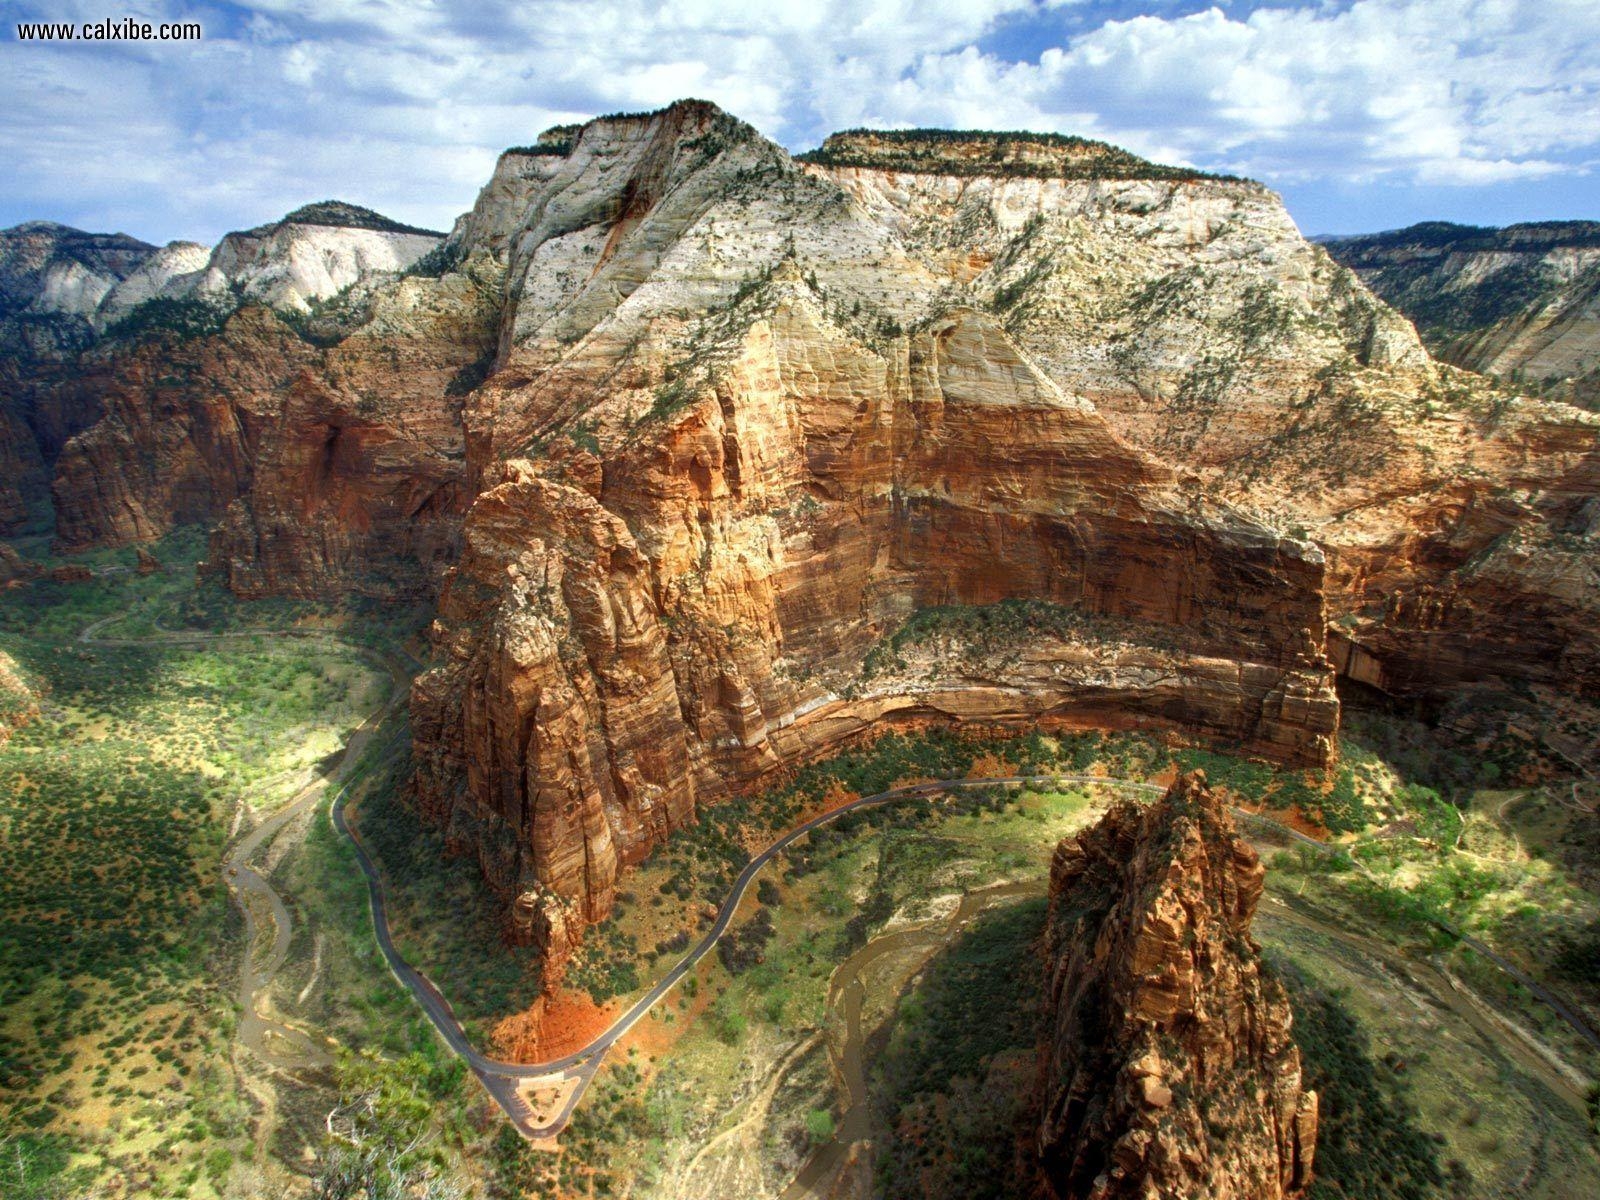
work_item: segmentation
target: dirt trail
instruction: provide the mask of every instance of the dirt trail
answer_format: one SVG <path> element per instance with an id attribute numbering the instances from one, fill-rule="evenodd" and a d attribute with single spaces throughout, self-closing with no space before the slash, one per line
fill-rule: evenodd
<path id="1" fill-rule="evenodd" d="M 1293 898 L 1268 895 L 1266 905 L 1257 916 L 1268 926 L 1276 920 L 1298 925 L 1347 946 L 1409 982 L 1459 1018 L 1495 1052 L 1504 1055 L 1515 1068 L 1536 1079 L 1581 1115 L 1587 1112 L 1586 1087 L 1571 1068 L 1553 1058 L 1553 1053 L 1522 1027 L 1494 1013 L 1457 978 L 1428 961 L 1403 954 L 1391 944 L 1353 932 Z"/>
<path id="2" fill-rule="evenodd" d="M 383 667 L 391 679 L 384 701 L 347 740 L 340 760 L 331 772 L 307 783 L 288 802 L 228 847 L 221 867 L 231 895 L 243 915 L 245 928 L 238 997 L 241 1013 L 236 1040 L 270 1067 L 293 1070 L 328 1065 L 332 1059 L 323 1041 L 314 1034 L 264 1014 L 272 984 L 287 959 L 294 932 L 289 909 L 262 873 L 251 865 L 293 823 L 316 806 L 330 791 L 350 777 L 379 727 L 406 698 L 411 678 L 398 657 L 373 651 L 325 630 L 253 629 L 213 633 L 167 629 L 156 622 L 157 633 L 137 638 L 99 637 L 100 631 L 128 614 L 116 613 L 89 624 L 78 635 L 79 644 L 104 647 L 199 646 L 246 639 L 311 640 L 337 645 Z M 264 911 L 271 920 L 271 940 L 264 956 L 257 953 L 257 941 L 265 938 L 259 914 Z M 241 804 L 234 821 L 236 831 L 247 808 Z"/>

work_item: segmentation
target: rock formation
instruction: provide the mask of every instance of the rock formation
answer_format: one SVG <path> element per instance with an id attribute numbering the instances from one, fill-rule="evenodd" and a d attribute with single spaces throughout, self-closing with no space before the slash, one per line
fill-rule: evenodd
<path id="1" fill-rule="evenodd" d="M 1430 222 L 1391 232 L 1327 240 L 1324 244 L 1336 259 L 1354 269 L 1379 296 L 1413 319 L 1433 354 L 1451 363 L 1590 408 L 1600 408 L 1600 223 L 1589 221 L 1523 223 L 1499 229 Z"/>
<path id="2" fill-rule="evenodd" d="M 159 249 L 123 235 L 88 234 L 49 222 L 33 222 L 0 232 L 0 477 L 0 531 L 15 531 L 27 521 L 48 486 L 56 488 L 58 541 L 66 548 L 152 538 L 183 522 L 214 518 L 247 486 L 254 460 L 254 426 L 282 410 L 277 397 L 308 357 L 302 342 L 320 340 L 315 322 L 301 322 L 294 337 L 275 337 L 257 320 L 231 326 L 228 315 L 250 302 L 299 318 L 321 304 L 403 271 L 439 244 L 442 235 L 406 227 L 358 206 L 326 202 L 305 207 L 272 224 L 225 237 L 215 250 L 180 241 Z M 397 359 L 384 361 L 386 371 L 413 365 Z"/>
<path id="3" fill-rule="evenodd" d="M 1327 763 L 1337 720 L 1333 670 L 1400 693 L 1495 675 L 1600 691 L 1600 583 L 1592 567 L 1600 489 L 1599 418 L 1556 403 L 1502 402 L 1473 377 L 1430 361 L 1409 324 L 1295 229 L 1276 196 L 1258 184 L 1156 165 L 1081 138 L 919 132 L 839 135 L 801 162 L 708 103 L 685 101 L 661 111 L 562 127 L 508 153 L 448 238 L 395 274 L 421 236 L 338 206 L 318 206 L 219 246 L 176 307 L 144 302 L 36 392 L 31 412 L 74 412 L 53 470 L 58 542 L 67 547 L 144 540 L 187 520 L 218 520 L 209 562 L 241 594 L 438 596 L 433 661 L 411 697 L 418 799 L 504 895 L 510 926 L 553 952 L 609 910 L 617 873 L 714 800 L 887 721 L 1112 722 L 1186 728 L 1297 764 Z M 979 660 L 946 639 L 903 661 L 876 651 L 918 612 L 1027 600 L 1051 605 L 1044 627 Z M 351 251 L 325 279 L 295 254 L 335 229 Z M 247 302 L 221 313 L 199 281 L 220 270 Z M 394 258 L 362 258 L 368 235 L 390 237 Z"/>
<path id="4" fill-rule="evenodd" d="M 1034 1164 L 1045 1195 L 1062 1200 L 1268 1200 L 1301 1194 L 1311 1180 L 1317 1128 L 1317 1096 L 1303 1089 L 1299 1053 L 1291 1038 L 1291 1012 L 1283 987 L 1263 971 L 1249 931 L 1266 873 L 1255 852 L 1237 833 L 1225 806 L 1197 773 L 1181 778 L 1151 807 L 1120 803 L 1096 826 L 1059 843 L 1052 864 L 1046 938 L 1047 981 Z"/>
<path id="5" fill-rule="evenodd" d="M 1093 407 L 1053 383 L 987 311 L 952 299 L 947 280 L 909 254 L 888 221 L 709 105 L 680 105 L 664 114 L 589 124 L 559 153 L 509 156 L 453 239 L 459 254 L 505 253 L 509 291 L 497 373 L 467 400 L 468 471 L 480 493 L 464 523 L 462 558 L 446 579 L 436 630 L 439 664 L 418 682 L 412 704 L 420 797 L 460 846 L 472 846 L 535 937 L 605 915 L 620 866 L 640 857 L 704 803 L 895 717 L 1027 722 L 1087 709 L 1197 727 L 1295 762 L 1326 762 L 1336 709 L 1320 647 L 1323 560 L 1315 548 L 1183 492 L 1172 470 L 1124 442 Z M 858 681 L 863 655 L 920 607 L 983 604 L 1034 596 L 1141 631 L 1114 664 L 1072 641 L 974 679 Z"/>

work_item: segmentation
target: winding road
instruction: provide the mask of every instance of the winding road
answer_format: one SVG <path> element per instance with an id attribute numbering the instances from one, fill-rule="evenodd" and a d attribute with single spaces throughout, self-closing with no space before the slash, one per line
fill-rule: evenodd
<path id="1" fill-rule="evenodd" d="M 410 992 L 445 1043 L 465 1061 L 520 1134 L 533 1142 L 554 1139 L 566 1126 L 609 1050 L 657 1005 L 724 938 L 745 895 L 761 870 L 798 840 L 849 813 L 963 789 L 1020 785 L 1103 785 L 1153 796 L 1166 791 L 1162 785 L 1084 774 L 1056 773 L 929 781 L 861 797 L 812 818 L 783 834 L 748 862 L 734 882 L 707 934 L 656 984 L 587 1045 L 568 1054 L 539 1063 L 512 1063 L 488 1057 L 473 1047 L 445 995 L 399 953 L 392 939 L 379 871 L 345 815 L 355 767 L 377 729 L 403 697 L 409 676 L 399 660 L 327 631 L 261 629 L 212 634 L 168 630 L 140 639 L 98 638 L 99 630 L 126 614 L 114 614 L 83 629 L 78 641 L 95 645 L 200 644 L 239 638 L 292 637 L 335 642 L 382 662 L 395 682 L 388 700 L 354 733 L 332 778 L 342 781 L 328 812 L 334 828 L 351 842 L 367 884 L 375 938 L 396 980 Z M 271 1048 L 272 1056 L 307 1064 L 326 1060 L 326 1054 L 308 1033 L 260 1015 L 257 1000 L 287 955 L 293 928 L 286 906 L 250 861 L 284 828 L 326 794 L 319 782 L 307 786 L 284 807 L 230 848 L 225 864 L 229 885 L 245 914 L 247 937 L 240 989 L 242 1038 L 258 1052 L 266 1051 L 269 1033 L 283 1044 Z M 1463 931 L 1442 921 L 1435 924 L 1505 972 L 1548 1006 L 1598 1051 L 1600 1038 L 1570 1006 L 1529 977 L 1523 970 Z M 251 898 L 265 902 L 275 925 L 272 949 L 263 962 L 254 961 L 255 913 Z M 1269 818 L 1236 807 L 1234 814 L 1326 854 L 1341 851 Z M 555 1112 L 540 1116 L 521 1093 L 531 1084 L 555 1090 L 562 1099 Z M 406 655 L 412 670 L 421 665 Z"/>
<path id="2" fill-rule="evenodd" d="M 1157 785 L 1086 775 L 1052 774 L 969 779 L 952 779 L 920 783 L 859 798 L 795 826 L 750 860 L 735 881 L 705 936 L 654 986 L 587 1045 L 567 1055 L 538 1063 L 514 1063 L 490 1058 L 473 1048 L 448 1002 L 437 987 L 401 957 L 390 936 L 379 872 L 347 822 L 344 810 L 347 789 L 341 790 L 329 812 L 336 828 L 351 839 L 367 881 L 377 941 L 396 978 L 411 991 L 440 1035 L 466 1062 L 522 1135 L 533 1141 L 554 1139 L 565 1127 L 609 1049 L 651 1011 L 724 937 L 745 895 L 761 869 L 799 839 L 848 813 L 959 789 L 1044 783 L 1102 784 L 1159 795 L 1165 789 Z M 531 1080 L 562 1088 L 566 1097 L 556 1113 L 540 1121 L 518 1091 Z"/>

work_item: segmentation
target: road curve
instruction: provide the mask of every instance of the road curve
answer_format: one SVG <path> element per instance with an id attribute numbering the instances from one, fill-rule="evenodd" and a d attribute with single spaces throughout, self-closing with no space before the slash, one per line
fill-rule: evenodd
<path id="1" fill-rule="evenodd" d="M 449 1003 L 436 986 L 402 957 L 392 942 L 378 871 L 345 816 L 344 809 L 353 778 L 342 784 L 328 812 L 335 829 L 350 840 L 367 881 L 375 938 L 393 974 L 413 995 L 440 1036 L 465 1061 L 514 1126 L 526 1139 L 539 1140 L 556 1137 L 565 1127 L 609 1049 L 654 1008 L 725 935 L 748 888 L 765 865 L 800 838 L 845 814 L 917 797 L 966 788 L 1047 783 L 1108 785 L 1153 795 L 1166 791 L 1162 785 L 1086 774 L 1049 773 L 974 779 L 947 779 L 906 786 L 859 798 L 811 819 L 786 833 L 749 861 L 735 881 L 708 933 L 669 973 L 589 1044 L 567 1055 L 539 1063 L 512 1063 L 490 1058 L 473 1048 Z M 118 613 L 92 623 L 80 633 L 79 642 L 108 646 L 200 643 L 250 637 L 273 636 L 334 641 L 368 655 L 372 649 L 330 631 L 266 629 L 212 633 L 165 630 L 142 639 L 103 639 L 95 636 L 101 628 L 125 615 Z M 1570 1005 L 1527 975 L 1521 968 L 1460 928 L 1442 920 L 1430 922 L 1486 959 L 1550 1008 L 1588 1044 L 1600 1052 L 1600 1037 Z M 558 1114 L 539 1125 L 517 1088 L 530 1079 L 575 1082 Z M 1234 808 L 1234 815 L 1272 828 L 1294 841 L 1325 853 L 1341 853 L 1345 847 L 1329 845 L 1259 813 Z M 287 911 L 263 879 L 241 869 L 237 878 L 259 881 L 281 919 L 277 940 L 287 941 Z M 231 853 L 228 865 L 238 866 L 268 839 L 251 834 L 248 854 Z M 404 650 L 398 652 L 416 669 L 422 665 Z M 347 750 L 340 772 L 357 757 Z M 383 749 L 392 748 L 402 736 L 397 733 Z M 247 990 L 250 967 L 247 961 L 243 988 Z"/>
<path id="2" fill-rule="evenodd" d="M 709 931 L 673 969 L 592 1041 L 572 1053 L 538 1063 L 514 1063 L 490 1058 L 473 1048 L 448 1002 L 437 987 L 401 957 L 390 936 L 380 877 L 374 863 L 349 825 L 344 811 L 348 788 L 341 789 L 329 811 L 335 828 L 351 840 L 367 882 L 376 938 L 393 974 L 413 995 L 442 1038 L 467 1063 L 521 1134 L 533 1141 L 556 1137 L 564 1128 L 609 1049 L 658 1004 L 725 935 L 749 887 L 764 866 L 800 838 L 848 813 L 952 790 L 1037 783 L 1103 784 L 1157 795 L 1166 789 L 1158 785 L 1089 775 L 1043 774 L 971 779 L 950 779 L 920 783 L 859 798 L 815 817 L 788 831 L 749 861 L 734 882 Z M 540 1125 L 516 1089 L 526 1080 L 548 1078 L 576 1082 L 558 1114 Z"/>

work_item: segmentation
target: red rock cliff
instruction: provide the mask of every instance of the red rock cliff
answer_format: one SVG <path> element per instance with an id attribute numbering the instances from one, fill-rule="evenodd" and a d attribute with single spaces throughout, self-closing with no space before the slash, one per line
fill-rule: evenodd
<path id="1" fill-rule="evenodd" d="M 1059 844 L 1052 865 L 1046 940 L 1048 978 L 1039 1088 L 1040 1112 L 1033 1151 L 1044 1194 L 1059 1200 L 1270 1200 L 1301 1195 L 1311 1179 L 1317 1126 L 1317 1094 L 1304 1090 L 1285 992 L 1261 967 L 1249 929 L 1263 886 L 1264 869 L 1252 848 L 1238 836 L 1224 804 L 1196 773 L 1178 780 L 1163 798 L 1147 808 L 1125 803 L 1111 810 L 1099 825 Z"/>

